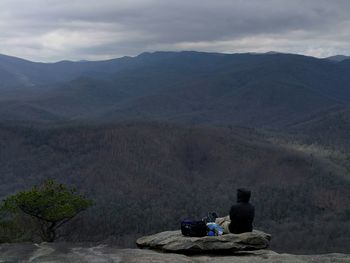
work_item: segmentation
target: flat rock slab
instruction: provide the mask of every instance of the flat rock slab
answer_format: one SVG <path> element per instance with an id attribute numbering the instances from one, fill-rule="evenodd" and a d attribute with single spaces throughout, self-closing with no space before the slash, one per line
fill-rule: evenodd
<path id="1" fill-rule="evenodd" d="M 226 234 L 221 236 L 191 237 L 186 237 L 181 234 L 181 231 L 167 231 L 139 238 L 136 242 L 137 246 L 141 248 L 147 248 L 159 250 L 167 252 L 187 254 L 204 253 L 208 254 L 213 253 L 235 253 L 240 251 L 265 249 L 268 248 L 271 236 L 261 231 L 253 230 L 255 231 L 239 234 Z"/>
<path id="2" fill-rule="evenodd" d="M 87 244 L 61 243 L 48 244 L 48 243 L 37 244 L 25 243 L 17 244 L 0 244 L 0 262 L 13 263 L 25 262 L 28 263 L 36 263 L 40 262 L 51 263 L 74 263 L 78 262 L 83 263 L 156 263 L 229 263 L 308 263 L 312 262 L 317 263 L 350 263 L 350 255 L 342 254 L 310 255 L 302 255 L 280 254 L 267 250 L 258 250 L 242 255 L 233 255 L 227 256 L 217 255 L 213 256 L 203 255 L 189 256 L 171 253 L 161 253 L 146 249 L 120 249 L 110 246 L 103 245 L 93 246 Z"/>

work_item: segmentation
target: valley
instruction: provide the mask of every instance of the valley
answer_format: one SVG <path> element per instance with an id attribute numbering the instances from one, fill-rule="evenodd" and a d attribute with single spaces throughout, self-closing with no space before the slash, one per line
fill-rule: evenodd
<path id="1" fill-rule="evenodd" d="M 2 198 L 17 191 L 27 189 L 49 177 L 74 186 L 96 201 L 95 205 L 84 214 L 78 217 L 60 233 L 61 240 L 77 242 L 86 241 L 103 241 L 125 247 L 132 247 L 136 237 L 168 229 L 178 229 L 180 221 L 185 218 L 201 218 L 210 210 L 225 216 L 235 199 L 235 188 L 248 187 L 253 191 L 252 201 L 256 207 L 255 227 L 272 234 L 271 250 L 293 253 L 347 252 L 350 248 L 350 164 L 350 114 L 350 65 L 349 60 L 336 61 L 290 54 L 229 54 L 190 52 L 155 52 L 105 61 L 38 63 L 0 55 L 0 194 Z M 11 236 L 0 228 L 0 238 L 3 242 L 11 240 Z"/>

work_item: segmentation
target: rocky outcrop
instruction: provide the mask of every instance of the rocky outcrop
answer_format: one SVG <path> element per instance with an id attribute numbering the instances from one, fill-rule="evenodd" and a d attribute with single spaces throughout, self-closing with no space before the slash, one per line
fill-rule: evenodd
<path id="1" fill-rule="evenodd" d="M 96 263 L 152 263 L 156 262 L 173 263 L 271 263 L 307 263 L 311 262 L 324 263 L 350 263 L 350 255 L 340 254 L 314 255 L 300 255 L 280 254 L 267 250 L 258 250 L 250 252 L 246 252 L 228 256 L 217 255 L 213 256 L 203 255 L 188 256 L 179 254 L 167 253 L 162 253 L 146 249 L 120 249 L 109 246 L 102 245 L 96 246 L 90 246 L 82 244 L 73 244 L 61 243 L 49 244 L 45 243 L 39 244 L 0 244 L 0 262 L 12 263 L 25 262 L 31 263 L 44 262 L 65 263 L 69 262 Z"/>
<path id="2" fill-rule="evenodd" d="M 235 253 L 239 251 L 256 250 L 264 249 L 268 248 L 271 236 L 261 231 L 253 230 L 255 231 L 239 234 L 227 234 L 220 236 L 192 237 L 186 237 L 181 234 L 181 231 L 167 231 L 144 237 L 137 239 L 136 244 L 141 248 L 148 248 L 160 250 L 166 252 L 180 253 L 184 254 L 205 253 Z"/>

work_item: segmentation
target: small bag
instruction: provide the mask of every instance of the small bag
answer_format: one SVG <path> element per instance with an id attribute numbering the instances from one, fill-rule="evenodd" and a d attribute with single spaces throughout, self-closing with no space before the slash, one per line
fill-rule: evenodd
<path id="1" fill-rule="evenodd" d="M 181 222 L 181 231 L 184 236 L 197 237 L 202 237 L 207 235 L 207 228 L 206 223 L 202 221 L 190 220 L 185 220 Z"/>
<path id="2" fill-rule="evenodd" d="M 208 235 L 209 236 L 218 236 L 223 235 L 224 231 L 224 229 L 219 225 L 215 223 L 207 223 Z"/>

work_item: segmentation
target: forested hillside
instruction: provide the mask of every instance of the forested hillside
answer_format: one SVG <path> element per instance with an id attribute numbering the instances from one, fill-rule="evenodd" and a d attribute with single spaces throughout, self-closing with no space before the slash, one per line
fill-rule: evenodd
<path id="1" fill-rule="evenodd" d="M 344 176 L 342 168 L 321 158 L 270 142 L 269 137 L 247 128 L 192 128 L 155 123 L 126 123 L 109 126 L 81 126 L 46 128 L 19 126 L 1 126 L 1 152 L 0 165 L 2 197 L 21 189 L 25 189 L 47 178 L 55 178 L 61 182 L 74 185 L 97 202 L 87 213 L 78 218 L 62 233 L 64 239 L 79 241 L 87 240 L 96 241 L 106 240 L 129 246 L 133 244 L 135 237 L 167 229 L 178 229 L 180 221 L 185 218 L 201 218 L 209 211 L 216 211 L 221 215 L 226 215 L 231 205 L 235 200 L 235 189 L 239 187 L 249 187 L 253 193 L 252 201 L 256 207 L 256 215 L 255 226 L 273 234 L 272 248 L 280 251 L 307 252 L 345 251 L 349 249 L 349 223 L 350 181 L 348 176 Z"/>
<path id="2" fill-rule="evenodd" d="M 292 133 L 297 134 L 299 138 L 303 138 L 303 141 L 310 144 L 313 143 L 324 145 L 335 150 L 348 151 L 350 146 L 350 110 L 347 106 L 346 108 L 336 108 L 325 112 L 321 112 L 302 121 L 295 123 L 291 125 L 285 129 Z"/>

